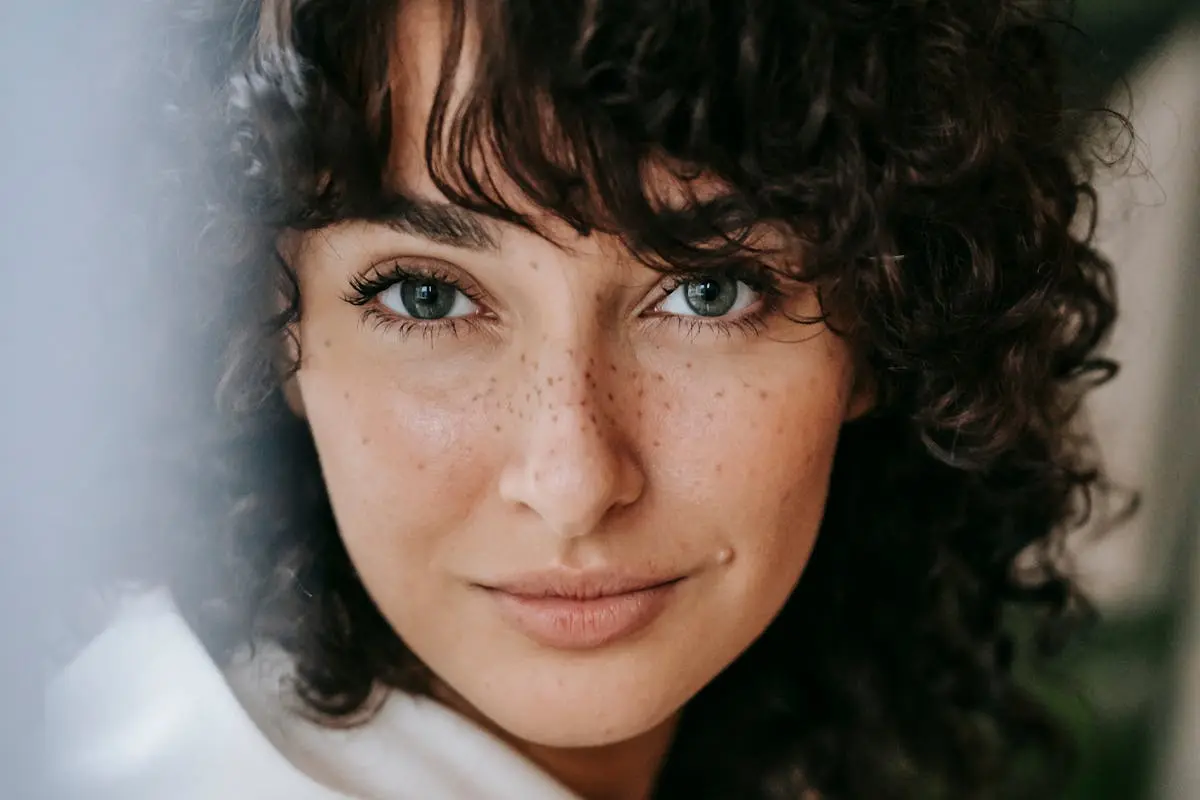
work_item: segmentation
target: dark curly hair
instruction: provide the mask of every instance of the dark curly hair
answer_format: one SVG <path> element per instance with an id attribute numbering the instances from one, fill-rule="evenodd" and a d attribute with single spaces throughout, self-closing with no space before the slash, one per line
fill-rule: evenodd
<path id="1" fill-rule="evenodd" d="M 424 154 L 435 184 L 455 203 L 537 231 L 535 223 L 499 196 L 476 155 L 483 153 L 535 205 L 582 232 L 615 233 L 639 259 L 666 271 L 757 255 L 744 234 L 762 220 L 786 225 L 808 244 L 803 278 L 819 288 L 825 310 L 855 347 L 878 389 L 877 407 L 841 434 L 821 535 L 803 577 L 780 616 L 756 643 L 688 705 L 657 796 L 697 798 L 909 798 L 1058 797 L 1072 745 L 1046 708 L 1015 680 L 1014 610 L 1048 634 L 1030 642 L 1048 645 L 1089 609 L 1060 562 L 1062 539 L 1090 516 L 1108 492 L 1078 412 L 1084 394 L 1116 369 L 1096 353 L 1116 315 L 1110 266 L 1090 244 L 1095 216 L 1091 174 L 1106 113 L 1070 111 L 1063 99 L 1061 45 L 1071 34 L 1062 11 L 1031 0 L 585 0 L 500 0 L 472 5 L 486 36 L 466 102 L 448 102 L 468 12 L 459 0 Z M 188 318 L 219 357 L 187 387 L 216 407 L 195 406 L 208 435 L 187 452 L 195 514 L 169 578 L 181 608 L 215 654 L 228 655 L 248 641 L 274 641 L 295 657 L 299 689 L 314 711 L 334 723 L 368 714 L 374 688 L 429 691 L 429 676 L 370 601 L 339 539 L 308 428 L 287 410 L 281 386 L 280 341 L 300 313 L 298 282 L 275 248 L 279 233 L 381 214 L 393 129 L 389 69 L 400 0 L 193 0 L 172 11 L 165 131 L 173 165 L 161 214 L 164 230 L 189 229 L 197 246 L 173 251 L 185 289 L 214 302 Z M 714 176 L 727 191 L 683 216 L 656 209 L 641 178 L 648 164 L 667 164 L 679 177 Z"/>

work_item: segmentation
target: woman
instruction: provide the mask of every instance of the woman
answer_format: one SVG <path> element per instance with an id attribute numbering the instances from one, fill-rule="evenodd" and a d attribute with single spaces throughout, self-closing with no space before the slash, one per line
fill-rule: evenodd
<path id="1" fill-rule="evenodd" d="M 1109 266 L 1089 245 L 1088 120 L 1070 116 L 1060 96 L 1056 26 L 1030 2 L 483 2 L 206 2 L 191 7 L 173 117 L 204 158 L 171 174 L 200 189 L 186 224 L 202 232 L 204 279 L 222 292 L 222 353 L 215 455 L 191 458 L 207 507 L 223 509 L 167 581 L 188 629 L 160 609 L 124 627 L 179 638 L 183 664 L 209 663 L 186 643 L 194 630 L 226 673 L 271 759 L 338 793 L 367 797 L 1058 797 L 1068 743 L 1045 708 L 1014 680 L 1013 610 L 1054 634 L 1087 606 L 1053 557 L 1099 493 L 1100 475 L 1075 412 L 1085 391 L 1114 370 L 1094 353 L 1115 317 Z M 224 702 L 224 683 L 195 678 L 208 709 Z M 208 763 L 228 771 L 242 745 Z"/>

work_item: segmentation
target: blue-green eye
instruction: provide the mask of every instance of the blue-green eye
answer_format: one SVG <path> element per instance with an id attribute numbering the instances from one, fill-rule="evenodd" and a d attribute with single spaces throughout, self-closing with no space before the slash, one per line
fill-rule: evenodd
<path id="1" fill-rule="evenodd" d="M 421 320 L 435 321 L 440 319 L 470 316 L 478 311 L 477 305 L 458 288 L 448 283 L 432 278 L 423 277 L 402 280 L 390 286 L 378 294 L 379 302 L 398 316 Z"/>
<path id="2" fill-rule="evenodd" d="M 718 318 L 746 309 L 759 299 L 760 294 L 744 282 L 730 277 L 703 277 L 681 282 L 660 304 L 658 311 L 683 316 L 696 316 L 708 318 Z"/>

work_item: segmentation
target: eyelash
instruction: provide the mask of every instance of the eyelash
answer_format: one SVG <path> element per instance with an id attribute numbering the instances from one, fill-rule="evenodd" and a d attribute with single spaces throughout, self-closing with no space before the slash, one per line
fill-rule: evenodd
<path id="1" fill-rule="evenodd" d="M 782 292 L 776 278 L 766 269 L 753 270 L 745 267 L 672 275 L 665 286 L 665 290 L 659 303 L 684 284 L 708 278 L 739 281 L 760 295 L 754 310 L 742 313 L 737 317 L 729 319 L 669 314 L 657 314 L 648 318 L 652 324 L 675 324 L 690 340 L 706 332 L 714 332 L 727 338 L 735 334 L 741 334 L 749 338 L 762 333 L 768 320 L 776 313 Z"/>
<path id="2" fill-rule="evenodd" d="M 381 330 L 391 331 L 405 338 L 418 330 L 425 339 L 432 339 L 445 333 L 458 337 L 479 327 L 487 319 L 477 316 L 453 317 L 434 320 L 422 320 L 398 316 L 372 302 L 382 293 L 393 286 L 408 281 L 433 280 L 451 287 L 479 306 L 484 306 L 482 295 L 447 272 L 431 266 L 413 267 L 394 262 L 364 274 L 351 277 L 350 289 L 343 298 L 351 304 L 363 308 L 363 320 Z"/>
<path id="3" fill-rule="evenodd" d="M 424 338 L 432 339 L 445 333 L 458 337 L 477 328 L 490 318 L 485 315 L 451 317 L 434 320 L 421 320 L 399 316 L 373 303 L 380 294 L 395 285 L 407 281 L 433 280 L 455 289 L 481 308 L 485 306 L 482 294 L 445 271 L 432 266 L 412 267 L 394 261 L 365 274 L 351 277 L 349 290 L 343 298 L 346 302 L 362 308 L 364 321 L 404 337 L 420 331 Z M 779 300 L 783 295 L 778 278 L 769 270 L 740 267 L 706 272 L 676 274 L 670 277 L 659 303 L 685 283 L 710 278 L 740 281 L 760 295 L 756 309 L 732 319 L 693 317 L 674 314 L 657 314 L 647 318 L 654 324 L 673 324 L 678 326 L 689 339 L 710 331 L 728 337 L 736 333 L 751 337 L 762 333 L 768 320 L 777 312 Z"/>

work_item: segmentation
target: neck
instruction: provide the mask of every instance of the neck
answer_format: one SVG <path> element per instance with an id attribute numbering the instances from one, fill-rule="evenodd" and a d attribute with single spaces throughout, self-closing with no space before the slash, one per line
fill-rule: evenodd
<path id="1" fill-rule="evenodd" d="M 650 800 L 658 777 L 672 743 L 679 719 L 678 713 L 656 727 L 632 739 L 596 747 L 564 748 L 544 746 L 517 739 L 484 717 L 464 700 L 443 686 L 433 694 L 441 701 L 499 737 L 567 788 L 585 800 Z"/>

